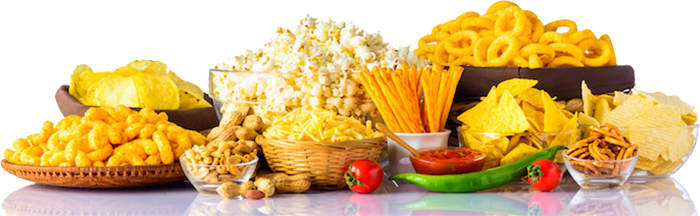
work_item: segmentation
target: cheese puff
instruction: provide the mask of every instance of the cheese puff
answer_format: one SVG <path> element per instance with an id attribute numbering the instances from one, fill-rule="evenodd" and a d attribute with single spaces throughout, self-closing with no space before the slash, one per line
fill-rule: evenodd
<path id="1" fill-rule="evenodd" d="M 83 151 L 79 150 L 78 153 L 75 158 L 75 163 L 77 167 L 88 167 L 92 165 L 92 163 L 88 158 L 87 154 Z"/>
<path id="2" fill-rule="evenodd" d="M 60 141 L 57 133 L 55 133 L 51 135 L 47 141 L 47 150 L 63 150 L 65 149 L 65 145 L 66 143 Z"/>
<path id="3" fill-rule="evenodd" d="M 117 122 L 111 125 L 114 129 L 121 131 L 124 131 L 126 129 L 128 125 L 124 122 Z"/>
<path id="4" fill-rule="evenodd" d="M 42 143 L 46 143 L 49 137 L 54 133 L 54 129 L 53 124 L 51 121 L 45 121 L 43 124 L 40 132 L 36 134 L 29 136 L 28 139 L 29 142 L 34 145 L 39 145 Z"/>
<path id="5" fill-rule="evenodd" d="M 94 167 L 104 167 L 105 165 L 106 164 L 102 161 L 94 161 L 92 165 Z"/>
<path id="6" fill-rule="evenodd" d="M 29 142 L 25 139 L 23 138 L 19 138 L 21 139 L 18 139 L 12 144 L 14 148 L 18 151 L 23 150 L 23 149 L 31 146 Z"/>
<path id="7" fill-rule="evenodd" d="M 86 149 L 93 150 L 99 149 L 101 148 L 105 145 L 109 145 L 110 143 L 110 139 L 106 136 L 104 134 L 102 130 L 102 127 L 98 127 L 94 129 L 88 134 L 88 148 Z"/>
<path id="8" fill-rule="evenodd" d="M 168 127 L 166 133 L 168 140 L 174 141 L 178 135 L 184 133 L 185 128 L 184 130 L 182 127 L 176 125 L 172 125 Z"/>
<path id="9" fill-rule="evenodd" d="M 83 116 L 83 119 L 90 120 L 104 120 L 108 117 L 110 116 L 109 112 L 101 108 L 94 107 L 90 107 L 87 111 L 86 110 Z"/>
<path id="10" fill-rule="evenodd" d="M 155 155 L 159 154 L 157 145 L 153 140 L 149 139 L 139 139 L 141 138 L 133 140 L 129 143 L 133 143 L 136 145 L 140 146 L 144 151 L 148 155 Z"/>
<path id="11" fill-rule="evenodd" d="M 63 162 L 58 165 L 60 167 L 70 167 L 74 166 L 74 164 L 70 162 Z"/>
<path id="12" fill-rule="evenodd" d="M 150 138 L 155 130 L 157 129 L 155 125 L 151 123 L 148 123 L 144 125 L 139 134 L 139 138 L 142 139 L 150 139 Z"/>
<path id="13" fill-rule="evenodd" d="M 168 113 L 162 112 L 160 113 L 158 113 L 158 114 L 160 121 L 168 121 L 169 119 L 168 115 L 166 114 Z"/>
<path id="14" fill-rule="evenodd" d="M 110 143 L 116 145 L 125 143 L 129 141 L 129 139 L 125 133 L 121 130 L 119 130 L 115 128 L 108 124 L 100 126 L 101 132 L 106 133 Z"/>
<path id="15" fill-rule="evenodd" d="M 68 142 L 72 140 L 83 136 L 87 134 L 92 130 L 92 126 L 88 124 L 78 124 L 77 126 L 63 130 L 57 132 L 59 137 L 59 141 Z"/>
<path id="16" fill-rule="evenodd" d="M 88 150 L 88 143 L 87 138 L 77 138 L 79 139 L 74 139 L 68 142 L 68 143 L 64 152 L 65 156 L 65 161 L 70 162 L 74 161 L 76 156 L 78 152 L 78 150 L 82 150 L 84 151 Z"/>
<path id="17" fill-rule="evenodd" d="M 205 145 L 207 141 L 206 137 L 204 136 L 200 133 L 196 131 L 190 130 L 186 130 L 188 134 L 189 132 L 190 137 L 190 141 L 191 141 L 193 145 Z"/>
<path id="18" fill-rule="evenodd" d="M 145 121 L 139 113 L 133 113 L 128 116 L 127 117 L 125 121 L 127 125 L 132 125 L 143 121 L 144 123 Z"/>
<path id="19" fill-rule="evenodd" d="M 159 150 L 161 159 L 164 165 L 165 164 L 169 164 L 174 162 L 173 154 L 171 146 L 166 136 L 163 132 L 159 131 L 157 131 L 153 133 L 153 139 L 157 145 Z"/>
<path id="20" fill-rule="evenodd" d="M 189 134 L 185 133 L 181 133 L 179 134 L 178 134 L 174 142 L 177 143 L 177 148 L 176 146 L 173 150 L 174 154 L 174 158 L 179 158 L 184 152 L 192 147 L 192 143 L 189 137 Z"/>
<path id="21" fill-rule="evenodd" d="M 142 108 L 139 112 L 143 119 L 145 119 L 147 123 L 155 123 L 159 121 L 160 120 L 160 116 L 153 110 L 149 108 Z"/>
<path id="22" fill-rule="evenodd" d="M 77 125 L 81 121 L 81 117 L 76 115 L 70 115 L 65 117 L 56 124 L 55 128 L 58 129 L 63 129 L 73 127 Z"/>
<path id="23" fill-rule="evenodd" d="M 87 154 L 87 158 L 91 161 L 102 161 L 108 158 L 112 155 L 113 149 L 112 145 L 105 145 L 100 148 L 95 150 L 88 153 Z"/>
<path id="24" fill-rule="evenodd" d="M 40 157 L 44 152 L 42 148 L 38 146 L 30 146 L 23 150 L 21 154 L 20 155 L 20 160 L 23 164 L 27 164 L 36 166 L 40 165 L 41 159 L 40 161 Z"/>
<path id="25" fill-rule="evenodd" d="M 156 123 L 156 127 L 158 131 L 165 132 L 166 132 L 171 125 L 175 125 L 175 124 L 170 122 L 164 121 L 160 121 Z"/>
<path id="26" fill-rule="evenodd" d="M 65 157 L 65 152 L 63 151 L 57 151 L 50 157 L 49 158 L 49 162 L 50 166 L 58 166 L 62 163 L 66 162 Z"/>
<path id="27" fill-rule="evenodd" d="M 140 157 L 137 155 L 132 154 L 128 152 L 122 152 L 120 153 L 115 155 L 109 158 L 106 164 L 106 166 L 116 166 L 129 165 L 136 166 L 141 165 L 145 165 L 145 161 Z"/>
<path id="28" fill-rule="evenodd" d="M 136 112 L 127 107 L 123 105 L 119 105 L 114 108 L 117 113 L 122 116 L 127 117 L 131 114 L 136 113 Z"/>
<path id="29" fill-rule="evenodd" d="M 159 155 L 150 155 L 145 161 L 146 165 L 157 165 L 161 164 L 161 160 Z"/>
<path id="30" fill-rule="evenodd" d="M 148 157 L 148 155 L 141 146 L 136 143 L 130 142 L 127 143 L 119 146 L 113 149 L 112 156 L 123 152 L 135 155 L 144 159 Z"/>
<path id="31" fill-rule="evenodd" d="M 50 161 L 49 159 L 57 152 L 55 151 L 46 151 L 45 153 L 41 155 L 40 160 L 40 166 L 51 166 Z"/>
<path id="32" fill-rule="evenodd" d="M 145 125 L 145 123 L 140 122 L 138 123 L 132 124 L 128 126 L 127 127 L 124 131 L 125 135 L 127 136 L 128 140 L 132 140 L 139 136 L 142 129 Z"/>
<path id="33" fill-rule="evenodd" d="M 18 150 L 9 158 L 6 159 L 11 163 L 20 164 L 21 160 L 20 160 L 22 152 L 27 148 L 23 148 L 25 149 Z"/>

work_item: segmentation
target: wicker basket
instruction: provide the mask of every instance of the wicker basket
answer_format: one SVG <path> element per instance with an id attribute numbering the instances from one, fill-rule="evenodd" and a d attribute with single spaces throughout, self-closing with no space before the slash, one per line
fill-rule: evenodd
<path id="1" fill-rule="evenodd" d="M 306 174 L 310 176 L 312 184 L 316 189 L 331 190 L 340 189 L 346 187 L 344 173 L 353 161 L 363 159 L 376 160 L 379 156 L 381 151 L 386 145 L 386 137 L 334 143 L 326 142 L 273 140 L 260 137 L 255 141 L 262 146 L 265 157 L 270 167 L 273 172 L 281 172 L 292 175 L 295 174 Z"/>
<path id="2" fill-rule="evenodd" d="M 42 166 L 20 165 L 11 163 L 4 159 L 1 163 L 2 168 L 8 172 L 23 179 L 37 183 L 47 185 L 64 187 L 87 188 L 113 188 L 134 187 L 158 185 L 182 181 L 186 179 L 179 162 L 162 165 L 130 166 L 100 167 L 54 167 Z"/>

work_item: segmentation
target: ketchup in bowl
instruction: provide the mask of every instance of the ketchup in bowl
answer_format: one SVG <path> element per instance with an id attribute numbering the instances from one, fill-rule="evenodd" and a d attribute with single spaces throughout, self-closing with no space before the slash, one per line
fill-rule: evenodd
<path id="1" fill-rule="evenodd" d="M 468 148 L 457 148 L 449 147 L 446 149 L 423 149 L 419 150 L 420 154 L 418 157 L 410 156 L 410 159 L 416 173 L 431 175 L 460 174 L 479 171 L 482 169 L 485 162 L 485 153 L 472 150 Z"/>

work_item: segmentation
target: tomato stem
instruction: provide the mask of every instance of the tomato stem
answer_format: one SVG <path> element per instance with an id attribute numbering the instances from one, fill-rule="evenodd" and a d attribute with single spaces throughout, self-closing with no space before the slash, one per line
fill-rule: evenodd
<path id="1" fill-rule="evenodd" d="M 350 171 L 346 173 L 345 174 L 344 176 L 346 180 L 346 184 L 351 188 L 355 186 L 357 184 L 367 187 L 368 187 L 366 184 L 360 181 L 352 174 L 352 169 L 351 171 L 352 165 L 353 164 L 351 164 L 348 169 Z"/>
<path id="2" fill-rule="evenodd" d="M 528 175 L 529 178 L 531 178 L 533 183 L 536 183 L 539 179 L 539 177 L 543 176 L 544 173 L 542 171 L 540 166 L 538 165 L 531 165 L 527 167 Z"/>

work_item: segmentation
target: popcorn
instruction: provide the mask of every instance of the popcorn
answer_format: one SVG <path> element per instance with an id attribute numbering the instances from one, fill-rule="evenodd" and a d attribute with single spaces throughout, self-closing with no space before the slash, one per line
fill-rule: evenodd
<path id="1" fill-rule="evenodd" d="M 363 65 L 369 68 L 376 67 L 398 68 L 402 63 L 424 67 L 427 63 L 406 47 L 401 47 L 397 50 L 385 43 L 379 33 L 366 33 L 350 22 L 320 21 L 307 15 L 301 21 L 294 32 L 284 28 L 278 28 L 272 38 L 259 50 L 246 50 L 242 55 L 233 57 L 215 66 L 215 69 L 239 71 L 252 71 L 260 73 L 236 73 L 214 72 L 211 81 L 212 95 L 225 102 L 251 102 L 261 104 L 277 104 L 273 107 L 267 106 L 274 113 L 281 113 L 300 106 L 309 106 L 330 109 L 344 116 L 352 116 L 362 120 L 377 117 L 378 113 L 372 104 L 369 96 L 364 92 L 356 74 Z"/>

